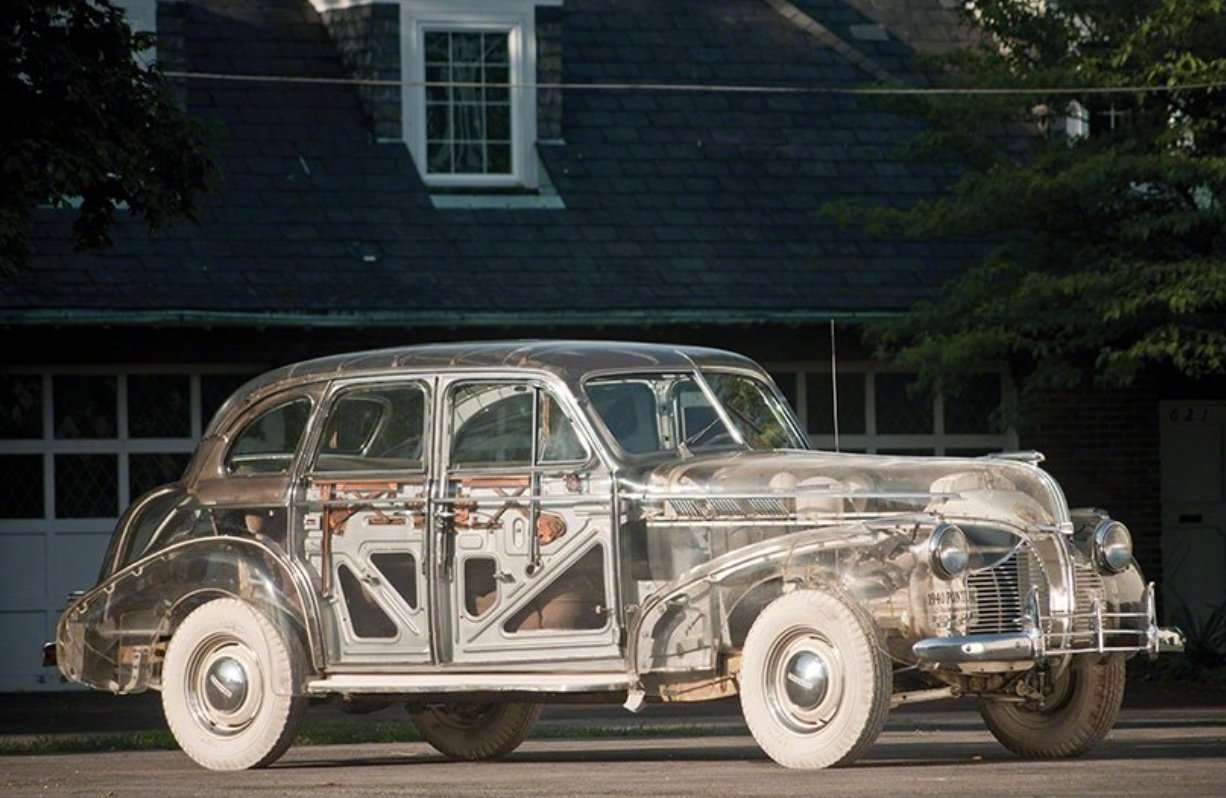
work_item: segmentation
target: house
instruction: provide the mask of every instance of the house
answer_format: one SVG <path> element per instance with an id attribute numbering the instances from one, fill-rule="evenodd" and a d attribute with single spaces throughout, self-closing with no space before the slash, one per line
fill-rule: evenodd
<path id="1" fill-rule="evenodd" d="M 1204 387 L 1148 383 L 1127 395 L 1054 398 L 1045 417 L 1023 432 L 995 430 L 989 412 L 1011 388 L 1004 367 L 990 364 L 955 401 L 916 399 L 905 391 L 908 378 L 873 360 L 857 339 L 863 320 L 902 311 L 966 267 L 973 243 L 882 240 L 837 226 L 819 212 L 829 199 L 863 197 L 909 202 L 942 191 L 958 173 L 957 162 L 907 162 L 896 150 L 920 124 L 879 100 L 842 91 L 884 77 L 922 85 L 914 52 L 946 45 L 960 36 L 945 0 L 127 0 L 137 19 L 157 20 L 159 57 L 191 114 L 214 124 L 220 177 L 195 221 L 150 237 L 139 224 L 121 219 L 113 250 L 73 253 L 66 216 L 42 210 L 27 270 L 0 283 L 7 357 L 0 375 L 0 556 L 11 565 L 0 587 L 0 690 L 58 689 L 59 675 L 40 669 L 38 655 L 70 591 L 92 584 L 116 517 L 134 496 L 178 475 L 213 410 L 242 378 L 277 364 L 339 351 L 435 340 L 519 337 L 625 338 L 702 343 L 744 351 L 772 369 L 818 446 L 836 445 L 830 362 L 838 343 L 838 446 L 873 452 L 978 454 L 1022 447 L 1042 449 L 1074 503 L 1107 506 L 1134 529 L 1142 566 L 1151 578 L 1162 578 L 1162 552 L 1208 551 L 1177 566 L 1190 584 L 1223 556 L 1222 444 L 1226 405 L 1207 403 Z"/>

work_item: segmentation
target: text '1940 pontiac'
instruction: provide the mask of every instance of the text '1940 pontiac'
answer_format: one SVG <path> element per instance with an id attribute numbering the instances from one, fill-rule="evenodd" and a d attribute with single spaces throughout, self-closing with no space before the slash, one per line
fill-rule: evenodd
<path id="1" fill-rule="evenodd" d="M 1122 699 L 1125 658 L 1181 648 L 1180 633 L 1156 625 L 1154 595 L 1134 564 L 1129 531 L 1101 510 L 1070 510 L 1058 484 L 1028 454 L 972 458 L 893 457 L 812 452 L 789 407 L 762 368 L 738 355 L 709 349 L 642 344 L 524 341 L 421 346 L 330 357 L 274 370 L 242 387 L 214 417 L 181 481 L 145 494 L 120 519 L 97 586 L 72 600 L 46 653 L 68 679 L 121 694 L 160 689 L 168 725 L 185 752 L 208 769 L 267 766 L 291 744 L 310 697 L 334 696 L 356 710 L 401 701 L 426 741 L 459 760 L 494 758 L 514 750 L 549 701 L 685 702 L 739 695 L 747 725 L 767 755 L 790 768 L 818 768 L 850 763 L 873 744 L 892 705 L 945 697 L 976 696 L 987 727 L 1005 746 L 1026 757 L 1072 756 L 1091 748 L 1112 728 Z"/>

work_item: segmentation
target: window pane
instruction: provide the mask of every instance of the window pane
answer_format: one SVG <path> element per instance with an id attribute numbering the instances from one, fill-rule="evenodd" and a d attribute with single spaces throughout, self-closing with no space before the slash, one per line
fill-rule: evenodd
<path id="1" fill-rule="evenodd" d="M 118 456 L 109 454 L 65 454 L 55 456 L 55 513 L 58 518 L 112 518 L 118 516 Z"/>
<path id="2" fill-rule="evenodd" d="M 454 160 L 454 169 L 457 173 L 468 174 L 481 173 L 485 172 L 483 146 L 478 142 L 457 142 L 453 148 Z"/>
<path id="3" fill-rule="evenodd" d="M 838 408 L 839 434 L 864 434 L 866 430 L 865 377 L 863 373 L 839 373 L 837 382 L 839 410 Z M 830 374 L 813 373 L 806 376 L 807 430 L 813 434 L 834 434 L 833 398 Z"/>
<path id="4" fill-rule="evenodd" d="M 129 454 L 129 493 L 133 500 L 153 488 L 180 480 L 191 456 L 186 453 L 160 453 L 158 454 Z"/>
<path id="5" fill-rule="evenodd" d="M 328 420 L 315 468 L 324 471 L 340 470 L 415 469 L 421 468 L 425 420 L 425 393 L 419 385 L 398 385 L 355 389 L 344 394 L 336 401 Z"/>
<path id="6" fill-rule="evenodd" d="M 455 391 L 452 398 L 452 464 L 456 466 L 487 466 L 530 465 L 532 455 L 533 419 L 533 393 L 526 385 L 464 385 Z"/>
<path id="7" fill-rule="evenodd" d="M 41 438 L 43 434 L 42 411 L 42 378 L 38 375 L 0 375 L 0 439 L 34 439 Z"/>
<path id="8" fill-rule="evenodd" d="M 424 38 L 426 83 L 447 83 L 447 86 L 427 86 L 425 115 L 427 144 L 426 153 L 427 172 L 434 174 L 509 174 L 511 170 L 510 92 L 506 85 L 510 79 L 509 35 L 505 33 L 451 32 L 427 32 Z"/>
<path id="9" fill-rule="evenodd" d="M 0 491 L 0 518 L 42 518 L 44 514 L 44 475 L 42 455 L 0 455 L 0 484 L 4 484 L 4 490 Z"/>
<path id="10" fill-rule="evenodd" d="M 428 168 L 431 173 L 450 173 L 454 171 L 451 144 L 445 142 L 428 142 Z"/>
<path id="11" fill-rule="evenodd" d="M 492 144 L 487 147 L 488 159 L 486 171 L 491 174 L 509 174 L 512 170 L 510 146 L 505 144 Z"/>
<path id="12" fill-rule="evenodd" d="M 53 381 L 55 437 L 61 439 L 86 439 L 113 438 L 117 436 L 117 395 L 116 378 L 112 376 L 55 376 Z"/>
<path id="13" fill-rule="evenodd" d="M 576 462 L 587 460 L 588 454 L 571 421 L 551 395 L 546 393 L 542 394 L 538 450 L 540 463 Z"/>
<path id="14" fill-rule="evenodd" d="M 428 32 L 424 34 L 424 49 L 427 62 L 445 62 L 449 60 L 449 34 L 445 32 Z"/>
<path id="15" fill-rule="evenodd" d="M 878 434 L 929 434 L 933 432 L 933 403 L 927 395 L 912 396 L 907 389 L 914 381 L 912 374 L 880 373 L 875 376 L 876 425 Z"/>
<path id="16" fill-rule="evenodd" d="M 958 393 L 945 397 L 944 408 L 945 432 L 950 433 L 988 433 L 995 430 L 995 426 L 992 422 L 992 414 L 999 406 L 1002 399 L 1000 374 L 973 374 L 965 378 Z"/>
<path id="17" fill-rule="evenodd" d="M 271 409 L 253 422 L 247 425 L 237 437 L 226 459 L 227 468 L 234 473 L 284 473 L 288 471 L 311 409 L 309 400 L 301 398 Z"/>
<path id="18" fill-rule="evenodd" d="M 190 379 L 185 375 L 130 375 L 127 380 L 128 394 L 128 414 L 129 436 L 135 438 L 186 438 L 191 436 Z"/>
<path id="19" fill-rule="evenodd" d="M 590 383 L 587 388 L 587 393 L 601 419 L 623 450 L 632 455 L 656 451 L 661 448 L 656 418 L 656 405 L 654 393 L 645 382 L 628 382 Z"/>
<path id="20" fill-rule="evenodd" d="M 798 448 L 802 445 L 795 439 L 774 397 L 767 392 L 766 386 L 756 380 L 738 375 L 714 372 L 703 373 L 720 402 L 728 412 L 746 444 L 755 449 Z"/>

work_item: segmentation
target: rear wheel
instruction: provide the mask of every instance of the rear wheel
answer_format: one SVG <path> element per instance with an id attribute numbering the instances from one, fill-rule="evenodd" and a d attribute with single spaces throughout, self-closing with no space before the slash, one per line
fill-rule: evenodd
<path id="1" fill-rule="evenodd" d="M 1079 756 L 1092 748 L 1105 737 L 1114 725 L 1123 697 L 1126 668 L 1122 659 L 1113 657 L 1102 661 L 1095 655 L 1078 655 L 1054 683 L 1042 704 L 980 701 L 980 712 L 989 730 L 1006 748 L 1023 757 L 1038 758 L 1058 758 Z"/>
<path id="2" fill-rule="evenodd" d="M 840 598 L 818 590 L 802 590 L 784 595 L 767 606 L 753 624 L 745 641 L 740 678 L 741 703 L 746 722 L 757 742 L 772 759 L 788 768 L 813 769 L 849 764 L 863 754 L 879 735 L 888 713 L 891 690 L 891 667 L 879 644 L 875 627 Z"/>
<path id="3" fill-rule="evenodd" d="M 535 703 L 474 703 L 470 704 L 451 704 L 408 708 L 411 720 L 427 742 L 444 755 L 455 759 L 468 760 L 494 759 L 507 755 L 518 747 L 526 737 L 539 715 L 540 705 Z"/>
<path id="4" fill-rule="evenodd" d="M 306 696 L 294 695 L 296 674 L 300 673 L 304 661 L 297 640 L 280 632 L 269 618 L 247 603 L 234 599 L 217 599 L 195 609 L 174 632 L 167 649 L 162 672 L 162 704 L 168 726 L 183 751 L 202 766 L 214 770 L 237 770 L 267 766 L 280 757 L 293 741 L 307 705 Z"/>

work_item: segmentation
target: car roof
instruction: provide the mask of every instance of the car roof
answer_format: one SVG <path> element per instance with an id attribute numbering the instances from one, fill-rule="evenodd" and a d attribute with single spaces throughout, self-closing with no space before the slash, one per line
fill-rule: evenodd
<path id="1" fill-rule="evenodd" d="M 719 366 L 750 369 L 761 373 L 761 368 L 747 357 L 727 351 L 702 347 L 618 341 L 555 340 L 509 340 L 429 344 L 345 353 L 290 364 L 259 375 L 237 390 L 217 417 L 229 416 L 235 403 L 244 405 L 270 393 L 295 385 L 339 378 L 403 371 L 517 368 L 553 373 L 575 391 L 586 376 L 596 372 L 672 369 Z"/>

